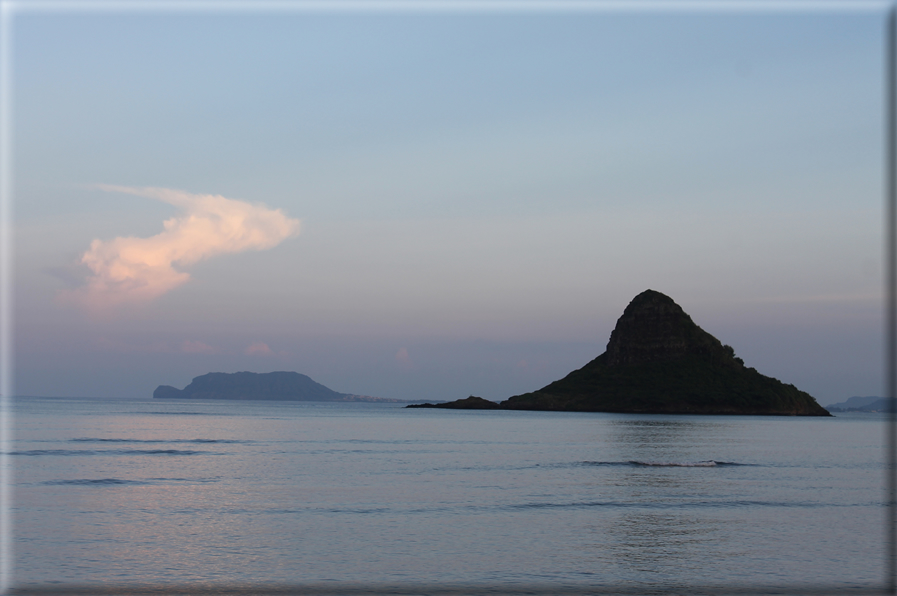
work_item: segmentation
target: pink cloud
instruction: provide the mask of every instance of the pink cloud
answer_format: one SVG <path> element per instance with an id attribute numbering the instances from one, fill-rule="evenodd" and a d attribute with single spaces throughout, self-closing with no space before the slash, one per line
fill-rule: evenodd
<path id="1" fill-rule="evenodd" d="M 90 310 L 97 311 L 123 304 L 150 301 L 187 282 L 191 275 L 179 269 L 218 255 L 271 248 L 298 232 L 300 222 L 265 206 L 227 198 L 219 195 L 202 195 L 164 188 L 139 188 L 99 185 L 101 190 L 126 193 L 159 200 L 178 207 L 182 213 L 163 222 L 164 231 L 149 238 L 119 237 L 106 241 L 95 239 L 80 260 L 92 271 L 83 287 L 63 292 L 60 296 L 62 300 L 76 303 Z"/>
<path id="2" fill-rule="evenodd" d="M 407 349 L 403 347 L 396 352 L 395 359 L 398 364 L 404 368 L 409 368 L 412 366 L 412 362 L 409 356 Z"/>
<path id="3" fill-rule="evenodd" d="M 269 346 L 262 342 L 254 342 L 245 349 L 244 353 L 248 355 L 271 355 L 274 353 Z"/>

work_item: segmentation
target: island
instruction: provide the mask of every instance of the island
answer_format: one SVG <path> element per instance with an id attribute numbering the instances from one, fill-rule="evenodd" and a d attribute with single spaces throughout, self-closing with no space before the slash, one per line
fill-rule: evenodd
<path id="1" fill-rule="evenodd" d="M 499 403 L 473 396 L 447 403 L 408 405 L 413 408 L 488 409 L 665 414 L 703 414 L 832 416 L 813 397 L 791 385 L 761 374 L 737 357 L 733 349 L 702 329 L 668 296 L 650 289 L 636 296 L 625 309 L 612 332 L 605 352 L 581 368 L 537 391 L 511 397 Z"/>
<path id="2" fill-rule="evenodd" d="M 196 377 L 182 390 L 162 384 L 153 392 L 153 398 L 162 399 L 204 399 L 227 400 L 270 400 L 293 401 L 406 403 L 401 400 L 350 394 L 338 393 L 300 373 L 283 371 L 266 373 L 243 372 L 231 373 L 210 373 Z"/>

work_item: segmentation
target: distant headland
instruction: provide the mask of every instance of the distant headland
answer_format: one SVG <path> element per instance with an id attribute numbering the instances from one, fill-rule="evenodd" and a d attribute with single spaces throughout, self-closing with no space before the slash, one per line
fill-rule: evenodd
<path id="1" fill-rule="evenodd" d="M 894 400 L 883 397 L 871 396 L 864 397 L 856 396 L 850 398 L 844 402 L 829 405 L 825 408 L 831 412 L 891 412 L 894 406 Z"/>
<path id="2" fill-rule="evenodd" d="M 182 390 L 162 384 L 153 392 L 153 398 L 164 399 L 259 400 L 338 402 L 408 403 L 401 400 L 340 393 L 334 391 L 302 374 L 294 372 L 272 372 L 268 373 L 238 372 L 236 373 L 210 373 L 196 377 Z"/>
<path id="3" fill-rule="evenodd" d="M 791 385 L 763 375 L 743 363 L 733 350 L 702 329 L 668 296 L 652 290 L 646 290 L 634 298 L 624 311 L 611 335 L 605 352 L 581 368 L 537 391 L 512 397 L 499 403 L 473 396 L 443 404 L 418 404 L 406 406 L 412 408 L 488 409 L 638 413 L 832 416 L 813 397 Z"/>

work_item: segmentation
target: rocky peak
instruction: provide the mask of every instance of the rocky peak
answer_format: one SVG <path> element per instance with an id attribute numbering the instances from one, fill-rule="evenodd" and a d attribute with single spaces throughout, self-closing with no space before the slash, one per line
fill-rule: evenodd
<path id="1" fill-rule="evenodd" d="M 697 326 L 683 309 L 668 296 L 649 289 L 636 296 L 625 309 L 610 337 L 606 352 L 607 366 L 621 366 L 660 361 L 678 360 L 689 355 L 698 355 L 735 365 L 736 361 L 732 349 L 723 345 L 714 337 Z"/>

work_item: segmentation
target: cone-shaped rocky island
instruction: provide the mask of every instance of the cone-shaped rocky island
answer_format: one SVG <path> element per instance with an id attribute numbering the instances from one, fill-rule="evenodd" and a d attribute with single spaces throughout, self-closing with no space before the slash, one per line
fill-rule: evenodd
<path id="1" fill-rule="evenodd" d="M 491 409 L 683 414 L 789 415 L 831 416 L 811 395 L 744 365 L 731 348 L 700 328 L 670 297 L 652 290 L 647 290 L 634 298 L 624 311 L 611 335 L 605 352 L 581 368 L 537 391 L 512 397 L 500 403 L 473 397 L 442 404 L 420 404 L 406 407 L 433 407 L 459 409 Z"/>

